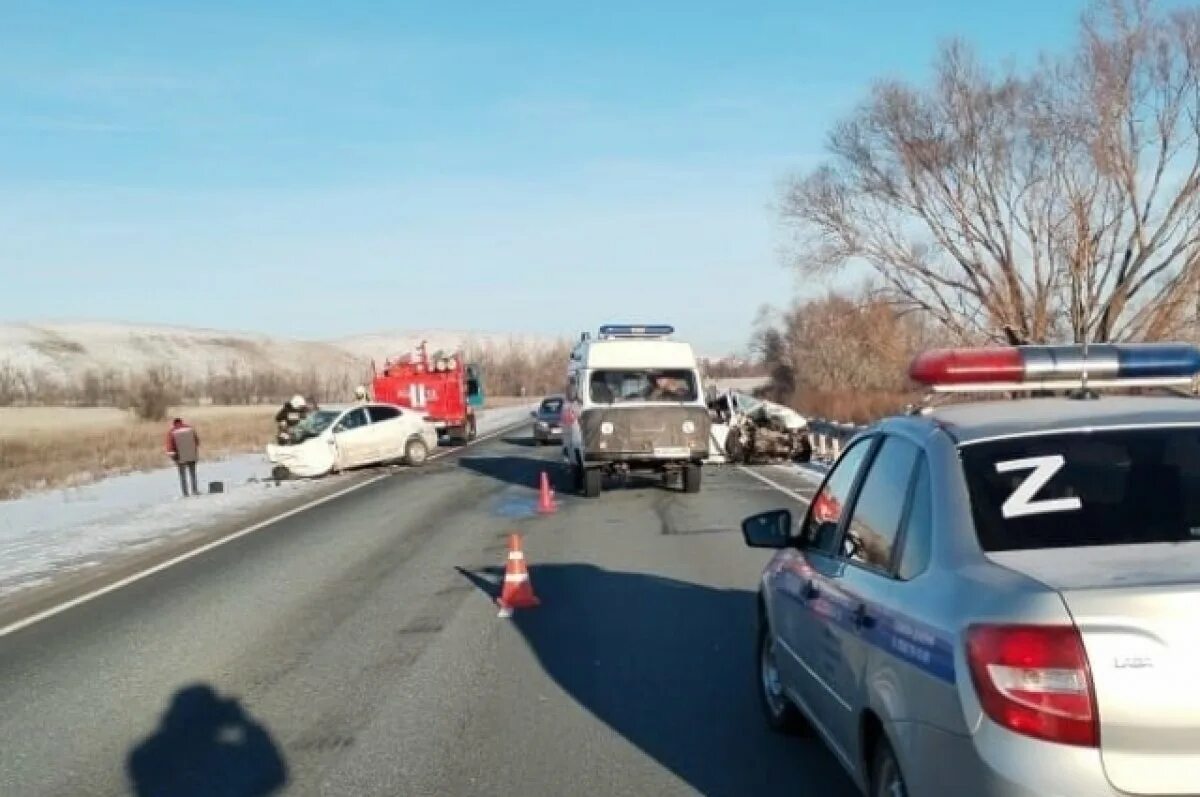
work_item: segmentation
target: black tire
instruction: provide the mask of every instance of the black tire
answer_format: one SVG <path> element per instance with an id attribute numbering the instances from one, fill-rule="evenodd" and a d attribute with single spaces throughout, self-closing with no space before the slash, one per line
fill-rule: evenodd
<path id="1" fill-rule="evenodd" d="M 757 648 L 757 691 L 761 707 L 768 727 L 774 732 L 789 735 L 797 735 L 807 730 L 807 726 L 799 710 L 783 692 L 781 679 L 775 661 L 774 641 L 766 621 L 760 623 Z"/>
<path id="2" fill-rule="evenodd" d="M 412 439 L 406 444 L 405 451 L 405 462 L 412 467 L 419 467 L 427 461 L 428 457 L 428 448 L 425 442 L 420 439 Z"/>
<path id="3" fill-rule="evenodd" d="M 588 468 L 583 470 L 582 479 L 582 492 L 585 498 L 596 498 L 601 494 L 603 477 L 603 471 L 598 468 Z"/>
<path id="4" fill-rule="evenodd" d="M 702 467 L 698 464 L 688 464 L 683 470 L 683 488 L 685 493 L 696 493 L 700 492 L 702 477 Z"/>
<path id="5" fill-rule="evenodd" d="M 813 452 L 813 448 L 810 440 L 807 434 L 801 437 L 800 447 L 795 460 L 801 463 L 807 463 L 811 461 Z"/>
<path id="6" fill-rule="evenodd" d="M 871 771 L 870 789 L 869 793 L 870 797 L 908 797 L 907 786 L 897 759 L 893 750 L 886 737 L 881 734 L 880 738 L 876 742 Z"/>
<path id="7" fill-rule="evenodd" d="M 732 431 L 725 441 L 725 455 L 728 462 L 734 464 L 743 462 L 745 458 L 745 451 L 740 432 Z"/>

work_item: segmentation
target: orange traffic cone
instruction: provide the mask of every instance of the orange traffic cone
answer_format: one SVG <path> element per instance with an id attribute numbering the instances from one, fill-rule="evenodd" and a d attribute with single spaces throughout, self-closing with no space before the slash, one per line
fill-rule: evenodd
<path id="1" fill-rule="evenodd" d="M 509 535 L 509 549 L 501 595 L 497 601 L 500 608 L 499 617 L 511 617 L 513 609 L 533 608 L 540 605 L 540 600 L 535 596 L 526 566 L 519 533 Z"/>
<path id="2" fill-rule="evenodd" d="M 549 479 L 546 471 L 542 471 L 540 479 L 540 497 L 538 507 L 539 513 L 548 514 L 556 512 L 557 506 L 554 500 L 553 491 L 549 483 Z"/>

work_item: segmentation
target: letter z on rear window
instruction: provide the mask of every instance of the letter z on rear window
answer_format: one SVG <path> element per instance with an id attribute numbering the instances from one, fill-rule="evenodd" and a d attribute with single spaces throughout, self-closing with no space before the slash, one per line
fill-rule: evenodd
<path id="1" fill-rule="evenodd" d="M 978 536 L 983 550 L 996 551 L 1200 540 L 1200 427 L 1190 428 L 1117 430 L 1045 435 L 965 444 L 960 450 Z"/>

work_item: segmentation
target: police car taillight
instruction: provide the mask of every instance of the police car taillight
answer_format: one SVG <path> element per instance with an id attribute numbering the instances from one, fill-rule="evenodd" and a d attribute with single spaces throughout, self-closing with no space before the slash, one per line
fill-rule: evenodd
<path id="1" fill-rule="evenodd" d="M 1024 387 L 1073 387 L 1085 384 L 1096 387 L 1188 384 L 1200 371 L 1200 349 L 1188 344 L 1168 343 L 1146 344 L 1099 344 L 1087 346 L 1067 345 L 936 349 L 922 353 L 912 361 L 909 372 L 913 380 L 940 390 L 957 389 L 1008 389 Z"/>
<path id="2" fill-rule="evenodd" d="M 1072 626 L 1010 625 L 976 625 L 967 631 L 967 657 L 973 682 L 984 712 L 997 724 L 1019 734 L 1063 744 L 1096 747 L 1099 743 L 1099 723 L 1090 668 L 1079 630 Z"/>

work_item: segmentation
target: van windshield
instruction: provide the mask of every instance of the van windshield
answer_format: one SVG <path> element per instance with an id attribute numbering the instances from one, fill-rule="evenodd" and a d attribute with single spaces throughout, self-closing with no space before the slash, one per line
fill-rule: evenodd
<path id="1" fill-rule="evenodd" d="M 589 381 L 589 396 L 594 403 L 613 404 L 636 402 L 660 402 L 665 403 L 695 401 L 698 395 L 698 386 L 693 372 L 683 369 L 606 369 L 593 371 Z"/>
<path id="2" fill-rule="evenodd" d="M 1200 428 L 1145 428 L 1041 435 L 964 445 L 960 450 L 979 540 L 984 551 L 1022 550 L 1088 546 L 1194 541 L 1200 539 Z"/>

